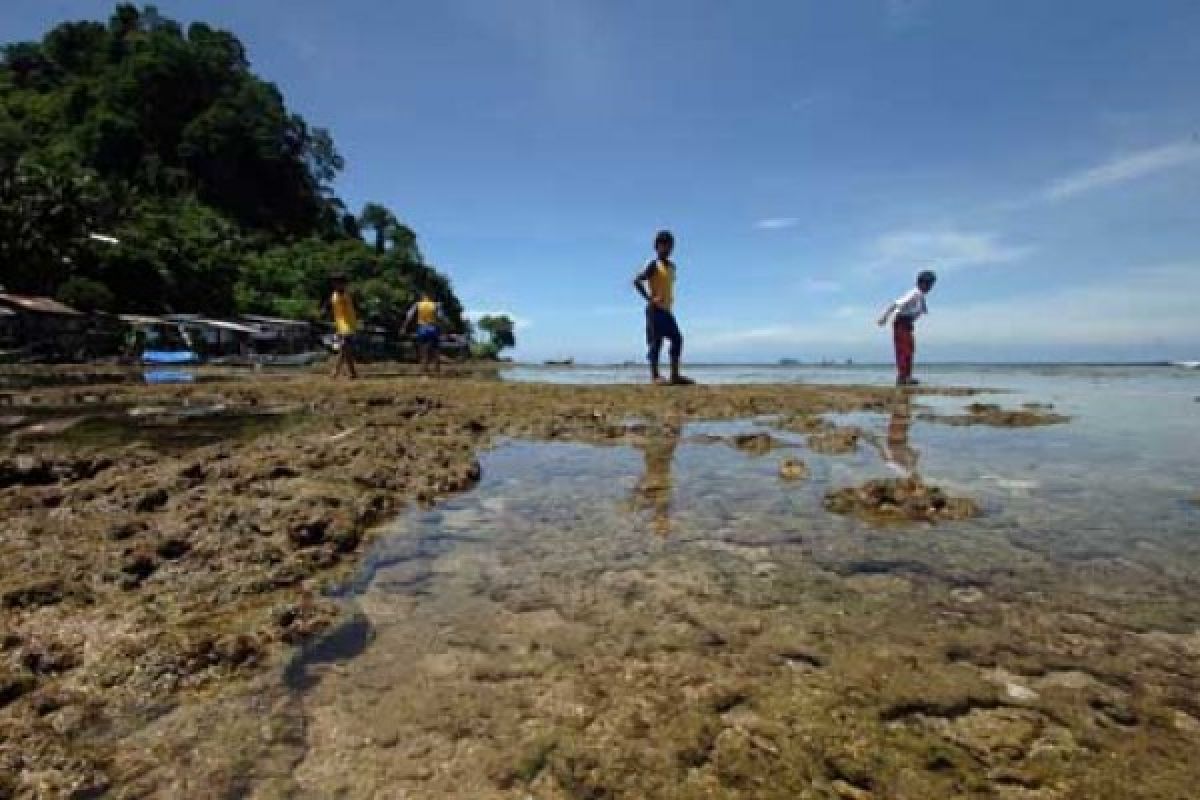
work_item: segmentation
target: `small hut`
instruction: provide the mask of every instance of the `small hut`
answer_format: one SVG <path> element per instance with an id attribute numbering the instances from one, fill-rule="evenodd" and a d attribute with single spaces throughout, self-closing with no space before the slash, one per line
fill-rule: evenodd
<path id="1" fill-rule="evenodd" d="M 0 336 L 5 349 L 18 350 L 35 357 L 58 358 L 70 358 L 85 346 L 87 319 L 86 315 L 49 297 L 35 296 L 0 292 L 0 311 L 6 312 L 0 322 Z"/>

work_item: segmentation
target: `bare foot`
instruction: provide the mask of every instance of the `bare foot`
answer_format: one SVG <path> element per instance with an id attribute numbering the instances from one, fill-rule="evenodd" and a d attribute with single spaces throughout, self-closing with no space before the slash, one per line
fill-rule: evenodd
<path id="1" fill-rule="evenodd" d="M 673 385 L 694 385 L 695 381 L 683 375 L 676 375 L 671 378 L 670 383 Z"/>

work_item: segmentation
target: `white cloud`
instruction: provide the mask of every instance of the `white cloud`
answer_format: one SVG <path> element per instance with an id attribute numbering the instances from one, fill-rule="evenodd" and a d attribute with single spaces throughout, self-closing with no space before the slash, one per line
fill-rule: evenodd
<path id="1" fill-rule="evenodd" d="M 936 292 L 931 298 L 931 314 L 922 322 L 921 339 L 923 351 L 992 352 L 999 350 L 1037 352 L 1066 347 L 1118 350 L 1131 347 L 1184 349 L 1200 346 L 1200 333 L 1195 320 L 1195 297 L 1200 296 L 1200 260 L 1193 262 L 1136 269 L 1089 284 L 1040 291 L 1034 284 L 1021 294 L 957 305 L 939 305 Z M 701 330 L 688 340 L 691 352 L 730 353 L 756 348 L 815 354 L 873 351 L 884 357 L 890 352 L 890 338 L 873 323 L 877 313 L 867 306 L 845 305 L 831 310 L 822 318 L 810 322 L 770 324 L 748 329 Z"/>
<path id="2" fill-rule="evenodd" d="M 1125 154 L 1098 165 L 1060 178 L 1050 183 L 1042 194 L 1044 199 L 1055 201 L 1065 200 L 1090 192 L 1134 180 L 1170 169 L 1200 162 L 1200 141 L 1182 141 Z"/>
<path id="3" fill-rule="evenodd" d="M 936 329 L 935 340 L 951 343 L 980 343 L 990 345 L 1065 345 L 1120 346 L 1145 344 L 1157 341 L 1200 344 L 1200 334 L 1195 317 L 1195 297 L 1200 296 L 1200 261 L 1129 270 L 1123 275 L 1085 285 L 1065 287 L 1045 292 L 1032 290 L 1022 295 L 935 309 L 937 316 L 928 318 Z"/>
<path id="4" fill-rule="evenodd" d="M 791 217 L 774 217 L 761 219 L 754 223 L 754 227 L 760 230 L 780 230 L 794 227 L 799 224 L 799 219 Z"/>
<path id="5" fill-rule="evenodd" d="M 1025 258 L 1033 249 L 1029 247 L 1003 244 L 994 233 L 969 232 L 946 229 L 911 229 L 889 232 L 879 237 L 872 245 L 868 271 L 898 268 L 911 269 L 927 266 L 945 272 L 967 267 L 1013 262 Z"/>
<path id="6" fill-rule="evenodd" d="M 464 312 L 464 316 L 473 322 L 485 316 L 506 316 L 513 321 L 515 331 L 527 330 L 533 326 L 533 320 L 529 319 L 505 310 L 468 310 Z"/>

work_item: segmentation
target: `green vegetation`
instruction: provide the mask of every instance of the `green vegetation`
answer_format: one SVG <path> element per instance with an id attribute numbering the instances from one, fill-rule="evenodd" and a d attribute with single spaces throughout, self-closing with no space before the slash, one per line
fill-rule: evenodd
<path id="1" fill-rule="evenodd" d="M 515 323 L 507 315 L 486 315 L 477 320 L 476 325 L 480 331 L 489 334 L 489 340 L 485 342 L 479 342 L 475 345 L 474 354 L 478 357 L 496 359 L 503 349 L 515 347 L 516 343 L 514 331 Z"/>
<path id="2" fill-rule="evenodd" d="M 89 20 L 60 24 L 39 41 L 7 45 L 0 60 L 0 283 L 13 291 L 52 295 L 90 309 L 221 314 L 248 312 L 315 318 L 331 272 L 344 271 L 352 278 L 363 317 L 377 324 L 395 324 L 419 292 L 427 291 L 440 301 L 452 323 L 463 328 L 462 308 L 445 275 L 423 261 L 414 232 L 385 207 L 369 202 L 358 216 L 348 212 L 331 187 L 343 164 L 329 133 L 288 110 L 279 89 L 252 73 L 244 46 L 234 35 L 197 22 L 184 29 L 151 6 L 139 7 L 119 5 L 107 25 Z M 89 237 L 94 232 L 114 236 L 117 244 Z"/>

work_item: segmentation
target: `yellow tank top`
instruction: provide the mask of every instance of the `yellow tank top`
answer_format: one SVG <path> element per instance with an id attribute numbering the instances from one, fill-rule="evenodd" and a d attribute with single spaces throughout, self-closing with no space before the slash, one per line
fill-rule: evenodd
<path id="1" fill-rule="evenodd" d="M 656 305 L 668 311 L 672 310 L 674 297 L 675 267 L 672 263 L 659 260 L 654 263 L 654 270 L 649 277 L 650 294 Z"/>
<path id="2" fill-rule="evenodd" d="M 417 303 L 417 322 L 421 325 L 434 325 L 437 321 L 437 303 L 431 300 L 423 300 Z"/>
<path id="3" fill-rule="evenodd" d="M 356 332 L 358 322 L 356 312 L 350 296 L 346 293 L 335 291 L 332 295 L 331 304 L 335 325 L 338 335 L 349 335 Z"/>

